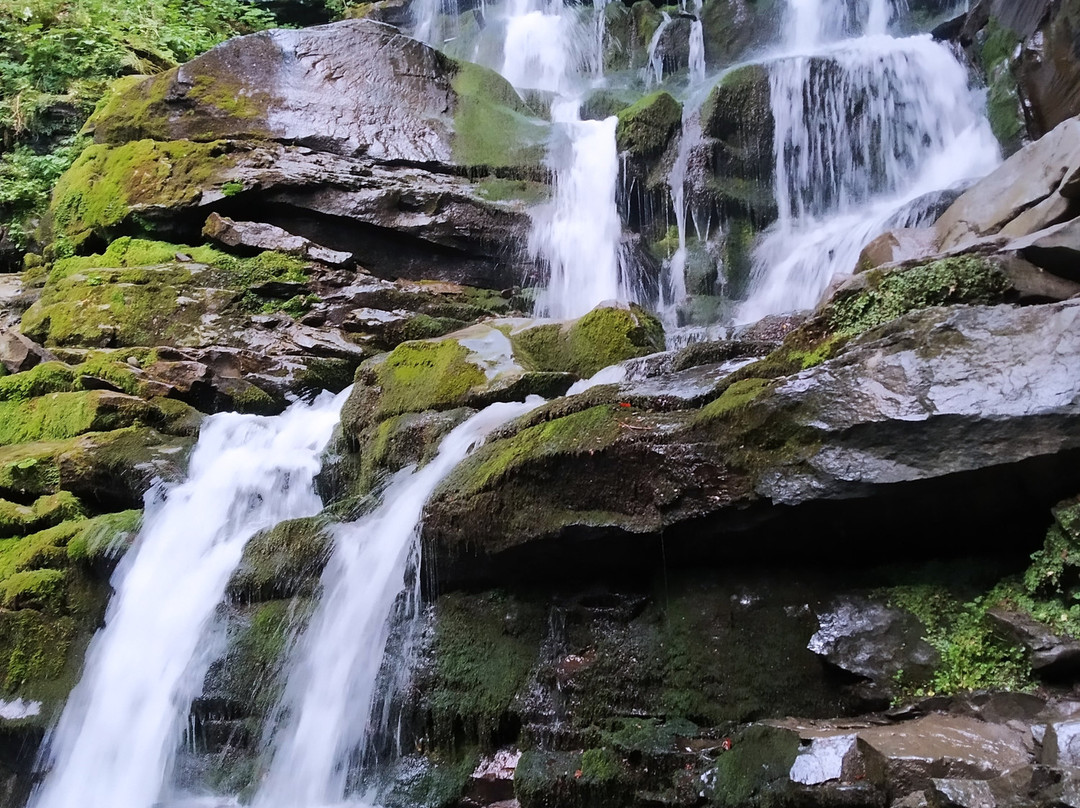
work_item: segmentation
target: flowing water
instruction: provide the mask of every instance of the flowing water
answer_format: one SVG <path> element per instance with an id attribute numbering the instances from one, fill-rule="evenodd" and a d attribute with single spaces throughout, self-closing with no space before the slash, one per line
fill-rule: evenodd
<path id="1" fill-rule="evenodd" d="M 111 581 L 116 593 L 109 606 L 103 629 L 94 637 L 87 655 L 84 673 L 48 743 L 44 766 L 50 772 L 29 803 L 36 808 L 147 808 L 157 802 L 167 782 L 191 702 L 199 694 L 207 669 L 221 648 L 214 635 L 214 614 L 249 537 L 286 519 L 316 514 L 323 507 L 312 483 L 321 466 L 321 456 L 337 423 L 344 396 L 323 395 L 311 405 L 297 404 L 275 418 L 222 413 L 206 420 L 191 459 L 187 482 L 164 490 L 148 505 L 144 527 Z"/>
<path id="2" fill-rule="evenodd" d="M 533 396 L 524 403 L 493 403 L 450 432 L 441 444 L 437 456 L 422 469 L 401 471 L 383 493 L 383 503 L 373 513 L 336 530 L 334 551 L 322 578 L 322 594 L 316 611 L 291 663 L 286 690 L 280 710 L 281 725 L 273 736 L 273 759 L 254 802 L 257 808 L 310 808 L 339 804 L 345 798 L 351 761 L 370 730 L 376 683 L 389 633 L 389 617 L 396 600 L 406 589 L 407 576 L 414 581 L 419 552 L 418 532 L 423 506 L 436 487 L 479 441 L 501 424 L 538 406 L 543 400 Z"/>
<path id="3" fill-rule="evenodd" d="M 766 232 L 754 255 L 754 280 L 749 298 L 739 309 L 738 320 L 749 323 L 765 315 L 813 307 L 833 277 L 853 272 L 860 250 L 908 205 L 922 196 L 988 173 L 1000 159 L 999 149 L 983 113 L 982 99 L 970 88 L 967 72 L 946 46 L 925 35 L 895 39 L 885 32 L 896 7 L 880 0 L 854 7 L 832 0 L 789 0 L 788 46 L 792 53 L 769 62 L 771 105 L 775 126 L 775 189 L 780 219 Z"/>

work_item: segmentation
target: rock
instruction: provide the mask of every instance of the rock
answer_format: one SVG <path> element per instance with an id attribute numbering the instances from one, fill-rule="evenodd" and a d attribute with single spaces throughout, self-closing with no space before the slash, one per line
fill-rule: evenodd
<path id="1" fill-rule="evenodd" d="M 1062 223 L 1014 240 L 1008 244 L 1008 249 L 1017 251 L 1034 264 L 1072 282 L 1080 282 L 1080 218 Z"/>
<path id="2" fill-rule="evenodd" d="M 333 266 L 341 266 L 349 263 L 352 258 L 351 254 L 327 249 L 299 236 L 295 236 L 280 228 L 268 224 L 253 222 L 237 222 L 227 217 L 212 212 L 203 228 L 203 235 L 226 246 L 251 248 L 259 250 L 274 250 L 298 256 Z"/>
<path id="3" fill-rule="evenodd" d="M 1049 766 L 1072 767 L 1080 767 L 1080 721 L 1072 720 L 1053 723 L 1047 726 L 1043 741 L 1042 763 Z"/>
<path id="4" fill-rule="evenodd" d="M 616 143 L 620 152 L 628 152 L 633 156 L 639 158 L 649 158 L 654 157 L 664 150 L 681 123 L 682 109 L 681 104 L 665 91 L 658 91 L 642 98 L 617 114 Z"/>
<path id="5" fill-rule="evenodd" d="M 1024 647 L 1028 653 L 1033 672 L 1049 678 L 1067 676 L 1080 668 L 1080 641 L 1057 635 L 1046 626 L 1024 614 L 999 608 L 988 610 L 988 616 L 1001 631 L 1013 642 Z"/>
<path id="6" fill-rule="evenodd" d="M 935 253 L 935 231 L 930 228 L 902 228 L 885 232 L 873 240 L 861 251 L 855 268 L 855 272 L 864 272 L 885 265 L 929 257 Z"/>
<path id="7" fill-rule="evenodd" d="M 1053 4 L 1040 0 L 1015 5 L 1019 7 L 1043 5 L 1043 17 L 1034 12 L 1024 21 L 1028 24 L 1021 30 L 1031 29 L 1031 20 L 1040 20 L 1039 30 L 1025 44 L 1016 70 L 1031 119 L 1030 125 L 1034 138 L 1052 130 L 1064 120 L 1080 114 L 1080 58 L 1077 53 L 1076 33 L 1080 28 L 1080 5 L 1074 0 Z M 1000 15 L 1012 5 L 999 0 Z"/>
<path id="8" fill-rule="evenodd" d="M 938 663 L 938 655 L 923 638 L 926 628 L 911 614 L 866 599 L 843 599 L 819 615 L 820 628 L 811 639 L 808 648 L 843 670 L 868 679 L 888 693 L 898 673 L 903 672 L 905 679 L 914 682 L 923 681 Z"/>
<path id="9" fill-rule="evenodd" d="M 801 749 L 790 770 L 789 777 L 793 782 L 808 786 L 819 785 L 834 781 L 848 783 L 858 782 L 878 786 L 884 784 L 886 767 L 884 757 L 855 734 L 813 738 Z"/>
<path id="10" fill-rule="evenodd" d="M 775 381 L 753 377 L 754 367 L 766 367 L 769 359 L 739 370 L 740 380 L 700 411 L 650 412 L 624 408 L 600 388 L 585 394 L 573 407 L 549 405 L 481 447 L 445 480 L 427 505 L 423 532 L 445 576 L 483 573 L 477 556 L 490 560 L 513 548 L 517 559 L 530 558 L 538 575 L 554 540 L 605 536 L 630 536 L 677 535 L 679 525 L 693 525 L 697 558 L 711 552 L 724 561 L 799 552 L 797 536 L 755 528 L 779 512 L 769 506 L 830 501 L 851 513 L 859 501 L 889 508 L 898 529 L 906 507 L 890 497 L 909 490 L 932 498 L 936 485 L 947 500 L 950 483 L 979 470 L 985 491 L 995 470 L 1016 469 L 1080 448 L 1079 380 L 1070 368 L 1080 347 L 1076 326 L 1080 303 L 1070 301 L 1024 308 L 967 306 L 912 314 L 852 341 L 837 358 Z M 582 486 L 550 471 L 570 463 L 587 465 L 590 485 Z M 779 452 L 753 436 L 788 435 Z M 738 530 L 752 530 L 746 540 L 719 539 Z M 477 511 L 490 515 L 481 525 L 466 516 Z M 1009 483 L 996 496 L 999 507 L 1008 497 Z M 759 508 L 749 525 L 745 517 L 749 507 Z"/>
<path id="11" fill-rule="evenodd" d="M 933 780 L 931 787 L 928 791 L 927 803 L 932 808 L 996 808 L 998 804 L 989 784 L 985 781 L 942 778 Z"/>
<path id="12" fill-rule="evenodd" d="M 470 776 L 464 799 L 469 805 L 494 807 L 514 800 L 514 778 L 522 753 L 516 749 L 500 749 L 490 756 L 483 758 Z"/>
<path id="13" fill-rule="evenodd" d="M 54 361 L 56 357 L 24 335 L 12 329 L 0 330 L 0 362 L 8 373 L 17 373 L 28 370 L 42 362 Z"/>
<path id="14" fill-rule="evenodd" d="M 193 223 L 215 212 L 260 211 L 261 221 L 336 252 L 352 253 L 363 266 L 390 277 L 429 278 L 433 266 L 443 278 L 507 288 L 521 281 L 523 266 L 508 266 L 528 232 L 527 204 L 535 189 L 518 195 L 508 177 L 520 182 L 545 179 L 546 127 L 498 74 L 470 63 L 458 62 L 371 20 L 349 20 L 304 30 L 267 32 L 235 39 L 181 67 L 143 80 L 123 81 L 90 122 L 96 141 L 59 181 L 51 220 L 52 235 L 79 244 L 92 235 L 114 238 L 135 215 L 172 239 L 194 241 L 199 234 Z M 503 195 L 492 199 L 492 183 Z M 497 167 L 500 177 L 484 176 Z"/>
<path id="15" fill-rule="evenodd" d="M 1041 139 L 1029 145 L 1009 158 L 1005 163 L 962 195 L 935 223 L 939 250 L 948 250 L 981 237 L 996 233 L 1017 217 L 1053 195 L 1067 175 L 1080 163 L 1080 119 L 1069 119 Z"/>

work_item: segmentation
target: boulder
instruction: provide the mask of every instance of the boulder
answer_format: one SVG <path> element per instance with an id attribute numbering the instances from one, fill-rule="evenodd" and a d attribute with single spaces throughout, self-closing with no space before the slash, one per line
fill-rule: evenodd
<path id="1" fill-rule="evenodd" d="M 203 235 L 227 247 L 252 249 L 257 251 L 272 250 L 295 255 L 325 264 L 336 266 L 348 264 L 352 257 L 349 253 L 330 250 L 301 237 L 269 224 L 254 222 L 238 222 L 213 212 L 208 218 L 202 230 Z"/>
<path id="2" fill-rule="evenodd" d="M 1033 673 L 1049 678 L 1067 676 L 1080 669 L 1080 641 L 1055 634 L 1049 627 L 1025 614 L 998 607 L 988 611 L 988 617 L 1008 639 L 1026 649 Z"/>
<path id="3" fill-rule="evenodd" d="M 632 157 L 645 158 L 655 157 L 665 149 L 681 122 L 682 110 L 681 104 L 665 91 L 658 91 L 642 98 L 632 105 L 617 113 L 616 143 L 620 152 L 628 152 Z"/>
<path id="4" fill-rule="evenodd" d="M 258 210 L 260 222 L 332 250 L 321 257 L 335 263 L 344 251 L 372 270 L 390 277 L 428 277 L 436 265 L 442 278 L 505 288 L 521 280 L 523 267 L 509 262 L 523 250 L 529 224 L 525 209 L 537 183 L 519 194 L 508 180 L 543 181 L 546 128 L 502 78 L 484 67 L 455 61 L 385 25 L 368 20 L 351 20 L 302 30 L 264 32 L 232 40 L 180 67 L 155 76 L 121 81 L 88 125 L 96 140 L 59 181 L 49 220 L 52 234 L 74 244 L 119 235 L 135 216 L 169 238 L 194 241 L 209 214 L 248 218 Z M 276 229 L 256 238 L 283 238 Z"/>
<path id="5" fill-rule="evenodd" d="M 1030 262 L 1058 276 L 1074 282 L 1080 282 L 1080 217 L 1013 240 L 1008 245 L 1008 249 L 1018 251 Z"/>
<path id="6" fill-rule="evenodd" d="M 1027 42 L 1021 54 L 1016 72 L 1029 112 L 1032 135 L 1037 137 L 1053 129 L 1066 119 L 1080 114 L 1080 58 L 1077 47 L 1077 33 L 1080 29 L 1080 3 L 1072 0 L 1052 4 L 1043 0 L 1012 4 L 997 0 L 998 14 L 1003 16 L 1014 4 L 1017 9 L 1032 7 L 1020 31 L 1031 30 L 1033 22 L 1037 29 Z"/>
<path id="7" fill-rule="evenodd" d="M 852 783 L 862 782 L 868 785 L 879 786 L 885 782 L 886 766 L 884 757 L 856 734 L 813 738 L 803 745 L 789 772 L 789 777 L 793 782 L 810 786 L 820 785 L 831 782 Z"/>
<path id="8" fill-rule="evenodd" d="M 54 355 L 14 329 L 0 330 L 0 362 L 8 373 L 13 374 L 28 370 L 42 362 L 56 360 Z"/>
<path id="9" fill-rule="evenodd" d="M 938 248 L 948 250 L 982 237 L 994 234 L 1025 212 L 1052 196 L 1080 163 L 1080 119 L 1070 118 L 1039 140 L 1027 146 L 1004 162 L 1000 167 L 963 194 L 935 223 Z"/>
<path id="10" fill-rule="evenodd" d="M 885 265 L 898 263 L 927 257 L 935 253 L 935 234 L 932 228 L 902 228 L 888 231 L 875 238 L 860 252 L 855 271 L 862 272 Z"/>
<path id="11" fill-rule="evenodd" d="M 926 629 L 912 614 L 867 599 L 845 598 L 818 615 L 820 626 L 807 647 L 836 667 L 869 680 L 886 694 L 890 692 L 898 674 L 902 672 L 907 681 L 916 682 L 926 679 L 939 660 L 936 651 L 923 639 Z"/>
<path id="12" fill-rule="evenodd" d="M 854 339 L 830 362 L 804 354 L 803 371 L 773 380 L 757 377 L 775 358 L 741 368 L 719 397 L 700 409 L 656 413 L 623 406 L 603 386 L 537 411 L 476 451 L 444 481 L 427 505 L 423 533 L 446 576 L 483 573 L 476 558 L 548 558 L 576 539 L 665 534 L 670 553 L 676 552 L 675 536 L 693 524 L 695 554 L 727 561 L 802 552 L 796 535 L 756 528 L 797 506 L 832 501 L 850 512 L 861 501 L 893 514 L 880 528 L 904 532 L 906 497 L 944 497 L 969 474 L 979 473 L 982 488 L 999 508 L 1013 497 L 991 480 L 996 473 L 1032 467 L 1080 448 L 1079 388 L 1071 357 L 1080 351 L 1076 328 L 1080 303 L 1070 301 L 1017 309 L 1009 306 L 927 309 Z M 572 463 L 587 470 L 589 485 L 583 486 L 557 471 Z M 730 540 L 738 531 L 752 531 L 753 540 Z M 478 511 L 489 515 L 480 525 L 468 515 Z"/>

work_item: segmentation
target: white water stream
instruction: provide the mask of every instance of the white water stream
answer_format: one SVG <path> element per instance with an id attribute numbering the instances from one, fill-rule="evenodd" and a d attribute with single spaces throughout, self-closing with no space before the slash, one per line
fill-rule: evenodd
<path id="1" fill-rule="evenodd" d="M 287 687 L 279 713 L 283 719 L 273 738 L 273 759 L 253 804 L 258 808 L 310 808 L 338 805 L 345 799 L 351 756 L 363 742 L 369 729 L 376 684 L 390 629 L 388 619 L 397 597 L 405 591 L 407 567 L 419 557 L 418 534 L 423 507 L 435 488 L 465 456 L 495 428 L 543 403 L 538 396 L 524 402 L 492 404 L 451 431 L 441 443 L 437 456 L 422 469 L 401 471 L 384 492 L 382 505 L 369 515 L 336 530 L 334 551 L 322 578 L 322 592 L 318 607 L 290 665 Z"/>
<path id="2" fill-rule="evenodd" d="M 897 39 L 885 33 L 896 6 L 879 0 L 853 7 L 839 0 L 789 0 L 788 53 L 769 62 L 772 113 L 775 123 L 775 187 L 780 219 L 767 231 L 755 252 L 753 290 L 737 314 L 740 322 L 752 322 L 762 316 L 813 307 L 833 277 L 852 273 L 861 249 L 917 198 L 990 172 L 1000 160 L 999 148 L 982 111 L 982 99 L 970 88 L 967 72 L 946 46 L 924 35 Z"/>
<path id="3" fill-rule="evenodd" d="M 82 679 L 73 692 L 49 742 L 44 765 L 50 772 L 29 803 L 35 808 L 151 808 L 163 794 L 191 703 L 201 690 L 208 667 L 222 647 L 214 636 L 214 614 L 249 537 L 286 519 L 316 514 L 323 507 L 312 483 L 321 466 L 321 456 L 338 421 L 345 395 L 322 395 L 312 405 L 295 404 L 277 418 L 222 413 L 206 420 L 191 459 L 187 482 L 164 490 L 147 508 L 144 528 L 112 578 L 116 593 L 109 605 L 104 627 L 91 642 Z"/>

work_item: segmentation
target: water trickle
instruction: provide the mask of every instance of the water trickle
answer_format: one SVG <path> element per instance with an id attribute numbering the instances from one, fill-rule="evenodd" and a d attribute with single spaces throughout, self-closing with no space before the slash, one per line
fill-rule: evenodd
<path id="1" fill-rule="evenodd" d="M 663 80 L 663 52 L 661 46 L 661 40 L 672 19 L 667 12 L 662 12 L 662 19 L 650 40 L 647 51 L 647 65 L 642 71 L 642 77 L 647 86 L 660 84 Z"/>
<path id="2" fill-rule="evenodd" d="M 191 702 L 199 694 L 208 668 L 221 646 L 214 639 L 214 614 L 249 537 L 284 520 L 316 514 L 323 506 L 312 484 L 346 395 L 323 395 L 312 404 L 295 404 L 277 418 L 222 413 L 206 420 L 191 460 L 187 482 L 161 491 L 148 505 L 143 530 L 112 578 L 116 593 L 109 606 L 104 627 L 93 639 L 86 659 L 84 676 L 73 692 L 49 743 L 43 767 L 50 771 L 29 804 L 37 808 L 148 808 L 160 798 L 181 738 Z"/>
<path id="3" fill-rule="evenodd" d="M 345 798 L 351 759 L 371 729 L 371 708 L 389 631 L 388 617 L 399 595 L 405 590 L 408 567 L 419 562 L 418 530 L 424 504 L 436 487 L 476 444 L 501 424 L 538 406 L 543 400 L 534 396 L 525 402 L 492 404 L 457 427 L 442 442 L 435 458 L 421 469 L 399 472 L 384 493 L 382 505 L 372 513 L 336 531 L 334 551 L 322 577 L 322 595 L 308 629 L 295 651 L 279 715 L 282 721 L 273 739 L 273 759 L 254 801 L 257 808 L 313 808 L 338 804 Z"/>
<path id="4" fill-rule="evenodd" d="M 704 81 L 706 73 L 703 24 L 700 19 L 695 19 L 691 26 L 689 37 L 689 82 L 691 87 Z"/>

